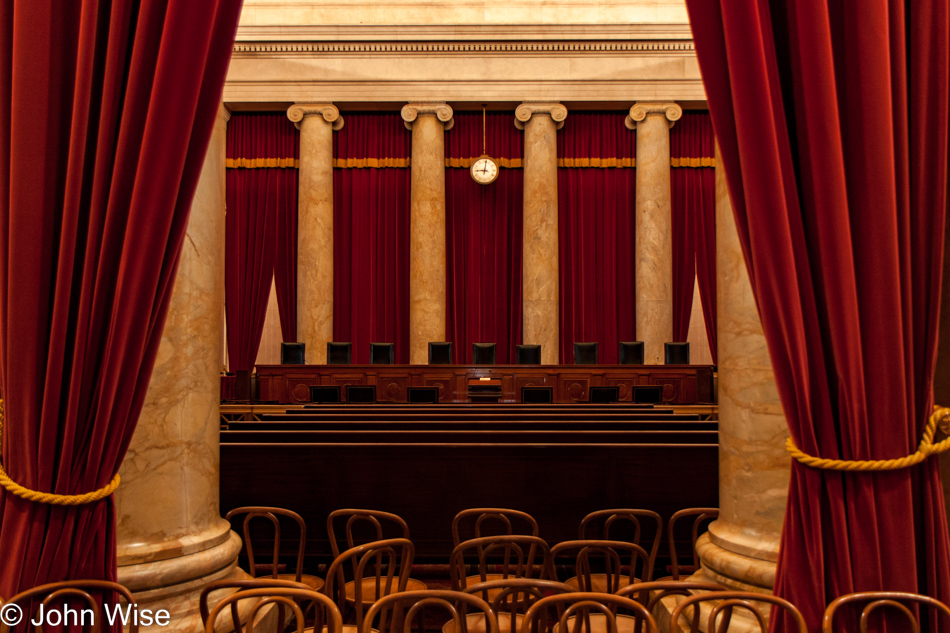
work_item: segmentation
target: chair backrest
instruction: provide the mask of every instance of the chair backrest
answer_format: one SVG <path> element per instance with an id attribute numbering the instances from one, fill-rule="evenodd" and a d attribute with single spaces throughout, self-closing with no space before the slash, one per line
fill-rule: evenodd
<path id="1" fill-rule="evenodd" d="M 351 354 L 352 344 L 349 342 L 327 342 L 327 364 L 351 364 Z"/>
<path id="2" fill-rule="evenodd" d="M 541 386 L 522 386 L 522 403 L 535 404 L 548 404 L 553 402 L 553 387 Z"/>
<path id="3" fill-rule="evenodd" d="M 375 619 L 381 619 L 376 629 L 381 633 L 410 633 L 413 629 L 412 624 L 419 617 L 421 623 L 414 630 L 426 631 L 423 621 L 424 609 L 439 608 L 448 613 L 454 623 L 454 631 L 461 632 L 466 631 L 466 618 L 469 614 L 481 612 L 485 628 L 478 628 L 486 633 L 498 633 L 498 624 L 495 614 L 487 602 L 472 594 L 448 590 L 420 590 L 387 595 L 376 601 L 368 610 L 361 629 L 358 633 L 372 633 Z M 395 613 L 396 617 L 386 617 L 390 613 Z M 386 625 L 387 619 L 390 624 Z"/>
<path id="4" fill-rule="evenodd" d="M 479 582 L 489 581 L 489 574 L 503 578 L 544 578 L 550 576 L 553 569 L 551 565 L 551 550 L 545 541 L 535 536 L 517 535 L 497 535 L 467 540 L 454 547 L 450 557 L 450 573 L 453 589 L 464 590 L 467 586 L 467 570 L 469 561 L 476 560 Z"/>
<path id="5" fill-rule="evenodd" d="M 0 633 L 10 633 L 21 621 L 26 631 L 28 625 L 37 615 L 31 611 L 38 610 L 42 604 L 45 614 L 44 623 L 57 631 L 62 624 L 63 630 L 99 632 L 104 621 L 108 626 L 105 608 L 116 609 L 121 599 L 128 605 L 137 604 L 131 592 L 122 585 L 114 582 L 98 580 L 71 580 L 46 584 L 26 590 L 13 596 L 4 603 L 4 617 L 0 619 Z M 140 624 L 130 618 L 127 632 L 137 633 Z M 19 607 L 22 618 L 16 622 L 12 622 L 17 609 L 9 605 Z M 55 608 L 56 603 L 68 603 L 69 610 Z M 39 626 L 36 631 L 41 631 L 45 627 Z"/>
<path id="6" fill-rule="evenodd" d="M 339 403 L 341 400 L 341 389 L 339 385 L 318 385 L 314 386 L 310 386 L 310 399 L 312 403 Z"/>
<path id="7" fill-rule="evenodd" d="M 646 385 L 637 385 L 632 387 L 632 402 L 636 404 L 657 404 L 662 402 L 662 386 Z"/>
<path id="8" fill-rule="evenodd" d="M 684 620 L 690 623 L 689 633 L 698 633 L 704 631 L 720 633 L 727 631 L 736 610 L 747 612 L 753 621 L 757 623 L 761 633 L 767 633 L 769 629 L 763 612 L 765 606 L 775 606 L 785 611 L 795 623 L 799 633 L 808 633 L 808 629 L 803 617 L 796 607 L 789 602 L 774 595 L 751 592 L 728 591 L 698 593 L 678 602 L 671 615 L 671 633 L 684 633 L 682 625 Z M 702 602 L 710 602 L 710 608 L 706 626 L 702 627 L 701 618 L 696 615 L 696 609 Z M 685 612 L 693 614 L 692 620 L 681 619 Z M 795 633 L 788 628 L 784 628 L 785 633 Z M 743 628 L 744 632 L 755 629 Z M 757 602 L 762 608 L 757 607 Z"/>
<path id="9" fill-rule="evenodd" d="M 491 365 L 495 364 L 496 354 L 496 343 L 473 343 L 473 364 L 478 365 Z"/>
<path id="10" fill-rule="evenodd" d="M 376 392 L 376 385 L 346 385 L 347 403 L 362 404 L 370 403 L 374 405 L 377 401 Z"/>
<path id="11" fill-rule="evenodd" d="M 439 386 L 409 386 L 407 389 L 407 399 L 409 403 L 416 403 L 423 404 L 427 403 L 436 404 L 439 402 Z"/>
<path id="12" fill-rule="evenodd" d="M 578 534 L 579 539 L 600 538 L 604 540 L 617 540 L 626 541 L 643 546 L 641 539 L 645 530 L 641 528 L 646 527 L 645 533 L 652 536 L 648 551 L 648 563 L 649 577 L 652 578 L 656 558 L 663 535 L 663 524 L 662 517 L 654 511 L 643 509 L 607 509 L 589 513 L 580 522 Z"/>
<path id="13" fill-rule="evenodd" d="M 503 508 L 470 508 L 458 512 L 453 519 L 451 528 L 454 546 L 458 546 L 462 541 L 491 535 L 508 534 L 523 534 L 537 537 L 539 533 L 537 521 L 529 514 L 521 511 Z"/>
<path id="14" fill-rule="evenodd" d="M 598 364 L 598 343 L 594 342 L 574 342 L 574 364 Z"/>
<path id="15" fill-rule="evenodd" d="M 311 624 L 312 630 L 323 630 L 327 633 L 341 633 L 343 627 L 341 613 L 337 606 L 328 597 L 309 588 L 297 588 L 270 586 L 258 588 L 252 588 L 236 592 L 222 599 L 207 616 L 204 627 L 205 633 L 216 633 L 215 624 L 220 614 L 226 609 L 231 610 L 233 629 L 236 633 L 241 633 L 240 617 L 237 602 L 244 600 L 254 601 L 246 615 L 246 633 L 253 633 L 254 623 L 259 620 L 259 610 L 270 605 L 278 605 L 280 613 L 286 608 L 293 614 L 296 625 L 296 633 L 302 633 L 308 625 L 305 621 L 304 613 L 315 612 L 316 624 Z M 284 633 L 283 618 L 279 616 L 275 633 Z M 317 608 L 307 609 L 308 602 Z"/>
<path id="16" fill-rule="evenodd" d="M 273 548 L 271 565 L 272 569 L 272 578 L 278 578 L 280 544 L 281 538 L 281 525 L 278 517 L 283 516 L 291 519 L 297 524 L 299 539 L 299 543 L 295 568 L 295 579 L 297 583 L 301 581 L 307 532 L 306 525 L 302 517 L 293 511 L 282 508 L 261 506 L 248 506 L 233 509 L 226 514 L 225 520 L 244 515 L 242 527 L 244 546 L 248 559 L 249 572 L 252 578 L 256 577 L 256 566 L 254 549 L 250 531 L 251 521 L 256 518 L 263 518 L 270 522 L 273 529 Z"/>
<path id="17" fill-rule="evenodd" d="M 619 401 L 619 397 L 620 387 L 616 385 L 609 386 L 590 386 L 588 389 L 588 401 L 592 403 L 615 403 Z"/>
<path id="18" fill-rule="evenodd" d="M 855 630 L 854 621 L 859 621 L 859 632 L 865 633 L 869 630 L 884 630 L 879 624 L 886 619 L 890 631 L 893 625 L 898 630 L 910 630 L 914 633 L 925 631 L 950 630 L 950 607 L 942 602 L 931 597 L 913 593 L 876 591 L 851 593 L 837 598 L 827 606 L 822 623 L 822 633 L 832 633 L 836 630 L 834 617 L 838 614 L 839 628 L 842 621 L 850 623 L 848 630 Z M 900 621 L 907 622 L 908 628 L 901 627 Z"/>
<path id="19" fill-rule="evenodd" d="M 671 595 L 691 596 L 698 591 L 727 591 L 726 587 L 715 583 L 707 582 L 662 580 L 631 584 L 615 592 L 621 596 L 630 597 L 645 605 L 650 612 L 654 613 L 654 607 L 664 598 Z M 698 607 L 693 610 L 693 617 L 698 626 L 701 611 Z"/>
<path id="20" fill-rule="evenodd" d="M 362 628 L 364 619 L 364 604 L 376 601 L 364 599 L 363 592 L 368 586 L 372 587 L 376 597 L 405 591 L 408 581 L 414 555 L 414 546 L 407 538 L 397 538 L 375 541 L 350 548 L 335 557 L 328 570 L 323 592 L 332 599 L 335 599 L 341 612 L 345 610 L 347 601 L 345 585 L 346 581 L 344 570 L 348 563 L 352 569 L 352 575 L 357 629 Z M 370 585 L 365 584 L 367 580 L 371 581 Z"/>
<path id="21" fill-rule="evenodd" d="M 636 619 L 633 630 L 645 633 L 657 633 L 658 629 L 655 620 L 645 606 L 630 598 L 613 594 L 589 592 L 572 592 L 572 593 L 547 596 L 533 604 L 528 610 L 521 625 L 520 633 L 542 633 L 540 617 L 555 606 L 563 609 L 559 617 L 556 630 L 560 633 L 572 633 L 579 630 L 588 633 L 592 631 L 590 620 L 591 614 L 602 615 L 606 621 L 604 630 L 610 633 L 617 633 L 619 629 L 617 621 L 618 612 L 626 612 Z M 576 618 L 583 623 L 583 628 L 570 627 L 567 622 L 571 618 Z"/>
<path id="22" fill-rule="evenodd" d="M 342 523 L 345 548 L 350 549 L 362 544 L 394 538 L 400 538 L 409 539 L 409 528 L 406 522 L 399 516 L 389 512 L 365 509 L 339 509 L 330 513 L 327 519 L 327 531 L 332 553 L 335 558 L 339 556 L 344 548 L 340 547 L 341 542 L 336 534 Z"/>
<path id="23" fill-rule="evenodd" d="M 370 342 L 370 364 L 394 364 L 394 344 L 392 343 Z"/>
<path id="24" fill-rule="evenodd" d="M 429 342 L 428 347 L 428 364 L 452 364 L 452 342 Z"/>
<path id="25" fill-rule="evenodd" d="M 618 356 L 620 364 L 644 364 L 644 341 L 633 341 L 631 342 L 619 342 L 619 354 Z"/>
<path id="26" fill-rule="evenodd" d="M 507 630 L 513 632 L 518 630 L 517 624 L 521 618 L 533 604 L 547 595 L 570 593 L 574 591 L 569 585 L 557 581 L 538 578 L 520 578 L 511 577 L 507 578 L 469 584 L 463 591 L 468 594 L 479 595 L 484 601 L 490 601 L 492 611 L 498 615 L 500 624 L 509 619 Z M 544 631 L 548 630 L 545 626 Z"/>
<path id="27" fill-rule="evenodd" d="M 305 343 L 301 342 L 282 342 L 280 350 L 280 364 L 287 364 L 301 365 L 305 364 Z"/>
<path id="28" fill-rule="evenodd" d="M 692 566 L 696 567 L 698 563 L 698 556 L 696 550 L 696 544 L 701 528 L 709 522 L 718 518 L 719 508 L 686 508 L 673 514 L 667 526 L 668 546 L 671 560 L 672 574 L 674 580 L 679 580 L 679 558 L 677 554 L 675 536 L 675 527 L 680 520 L 687 517 L 694 517 L 691 529 L 691 542 Z"/>
<path id="29" fill-rule="evenodd" d="M 516 363 L 520 365 L 525 364 L 541 364 L 541 352 L 542 350 L 541 345 L 516 345 Z"/>
<path id="30" fill-rule="evenodd" d="M 665 364 L 670 365 L 689 365 L 689 342 L 668 342 L 664 344 L 665 358 Z"/>
<path id="31" fill-rule="evenodd" d="M 302 583 L 270 578 L 254 578 L 256 579 L 238 580 L 225 579 L 211 582 L 202 589 L 199 599 L 199 611 L 202 621 L 202 628 L 207 626 L 210 616 L 212 602 L 218 603 L 211 594 L 218 591 L 227 591 L 227 595 L 246 590 L 255 589 L 280 588 L 293 588 L 313 591 L 312 588 Z M 238 599 L 230 602 L 230 621 L 229 625 L 223 611 L 219 611 L 218 621 L 215 627 L 217 631 L 233 629 L 234 633 L 242 633 L 242 619 L 239 609 Z M 278 604 L 278 617 L 280 621 L 277 631 L 282 631 L 286 620 L 285 606 Z"/>
<path id="32" fill-rule="evenodd" d="M 595 588 L 591 577 L 594 568 L 605 570 L 607 593 L 615 593 L 628 583 L 622 581 L 622 571 L 625 566 L 629 569 L 629 576 L 631 580 L 638 575 L 641 581 L 651 581 L 650 557 L 646 550 L 640 546 L 630 542 L 593 539 L 560 542 L 551 549 L 552 563 L 568 553 L 574 557 L 574 567 L 579 589 L 583 591 L 591 591 Z M 601 562 L 601 565 L 592 565 L 592 561 Z"/>

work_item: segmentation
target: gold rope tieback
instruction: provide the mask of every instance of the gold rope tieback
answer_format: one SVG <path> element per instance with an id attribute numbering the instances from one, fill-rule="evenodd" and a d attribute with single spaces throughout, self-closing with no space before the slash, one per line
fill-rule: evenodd
<path id="1" fill-rule="evenodd" d="M 844 460 L 824 459 L 808 455 L 799 449 L 790 437 L 786 441 L 786 448 L 793 458 L 805 465 L 813 468 L 843 471 L 880 471 L 895 470 L 909 467 L 920 463 L 932 455 L 938 454 L 950 449 L 950 437 L 936 444 L 932 443 L 939 423 L 950 417 L 950 408 L 942 407 L 934 407 L 934 413 L 930 416 L 918 449 L 915 453 L 901 458 L 885 460 Z"/>
<path id="2" fill-rule="evenodd" d="M 87 504 L 95 502 L 110 496 L 118 486 L 120 482 L 120 477 L 117 473 L 112 481 L 104 487 L 90 493 L 75 495 L 61 495 L 30 490 L 13 481 L 8 475 L 0 462 L 0 485 L 13 494 L 30 501 L 55 505 L 70 506 Z M 2 436 L 4 416 L 3 402 L 0 398 L 0 457 L 2 457 Z"/>

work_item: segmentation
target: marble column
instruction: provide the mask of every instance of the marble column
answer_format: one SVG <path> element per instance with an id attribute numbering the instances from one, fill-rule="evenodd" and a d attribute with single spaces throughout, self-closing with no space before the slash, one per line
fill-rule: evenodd
<path id="1" fill-rule="evenodd" d="M 406 126 L 412 133 L 411 183 L 410 253 L 410 364 L 424 364 L 428 362 L 428 343 L 446 339 L 446 253 L 444 133 L 454 125 L 452 108 L 443 102 L 430 103 L 410 103 L 402 108 L 401 114 Z"/>
<path id="2" fill-rule="evenodd" d="M 140 608 L 168 609 L 172 622 L 162 630 L 193 631 L 201 628 L 197 599 L 202 588 L 215 579 L 246 576 L 236 565 L 242 542 L 219 513 L 219 414 L 224 294 L 225 144 L 228 111 L 221 106 L 194 200 L 170 306 L 154 370 L 139 421 L 120 472 L 123 481 L 115 493 L 118 541 L 118 580 L 132 591 Z"/>
<path id="3" fill-rule="evenodd" d="M 628 128 L 636 130 L 636 332 L 638 339 L 644 341 L 644 359 L 647 364 L 664 364 L 664 343 L 673 341 L 670 151 L 669 130 L 682 115 L 682 108 L 674 103 L 636 103 L 630 110 L 625 122 Z"/>
<path id="4" fill-rule="evenodd" d="M 517 108 L 515 114 L 515 126 L 524 131 L 523 263 L 523 340 L 525 344 L 540 344 L 542 348 L 542 364 L 559 364 L 560 331 L 559 326 L 559 252 L 556 131 L 563 126 L 568 112 L 565 106 L 556 102 L 538 102 L 526 101 Z"/>
<path id="5" fill-rule="evenodd" d="M 305 343 L 306 362 L 310 364 L 325 364 L 327 360 L 327 343 L 333 340 L 334 245 L 333 218 L 333 165 L 332 132 L 343 128 L 344 121 L 336 107 L 328 103 L 316 104 L 295 104 L 288 109 L 287 115 L 300 131 L 300 147 L 298 195 L 297 324 L 298 340 Z"/>

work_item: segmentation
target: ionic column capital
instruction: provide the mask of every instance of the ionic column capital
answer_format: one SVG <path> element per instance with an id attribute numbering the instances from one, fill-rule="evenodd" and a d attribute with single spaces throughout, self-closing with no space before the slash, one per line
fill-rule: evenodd
<path id="1" fill-rule="evenodd" d="M 672 128 L 675 122 L 682 117 L 682 107 L 675 103 L 662 103 L 638 102 L 631 107 L 628 115 L 625 119 L 625 124 L 627 128 L 632 130 L 636 129 L 637 122 L 643 121 L 649 116 L 663 116 L 667 119 L 669 127 Z"/>
<path id="2" fill-rule="evenodd" d="M 445 131 L 450 130 L 454 125 L 454 113 L 452 108 L 446 102 L 410 102 L 402 108 L 401 113 L 405 125 L 407 129 L 412 130 L 412 123 L 421 115 L 434 115 L 438 120 L 442 122 Z"/>
<path id="3" fill-rule="evenodd" d="M 561 129 L 568 114 L 568 110 L 562 103 L 555 102 L 525 101 L 516 108 L 514 125 L 518 130 L 523 130 L 527 122 L 535 115 L 549 115 L 555 123 L 557 129 Z"/>
<path id="4" fill-rule="evenodd" d="M 288 119 L 295 123 L 295 126 L 300 130 L 300 125 L 305 117 L 321 115 L 327 123 L 331 125 L 334 131 L 340 130 L 344 124 L 344 119 L 341 115 L 337 107 L 330 103 L 313 103 L 311 104 L 295 104 L 287 110 Z"/>

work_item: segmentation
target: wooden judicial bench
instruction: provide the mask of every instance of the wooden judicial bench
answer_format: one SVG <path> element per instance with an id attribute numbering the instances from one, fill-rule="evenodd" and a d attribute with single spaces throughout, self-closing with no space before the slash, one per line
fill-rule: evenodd
<path id="1" fill-rule="evenodd" d="M 288 404 L 310 402 L 310 386 L 325 385 L 376 385 L 377 398 L 380 403 L 407 403 L 407 386 L 438 386 L 441 403 L 469 402 L 469 387 L 471 381 L 483 378 L 500 381 L 503 403 L 520 403 L 521 388 L 527 386 L 552 386 L 554 403 L 570 403 L 587 401 L 589 386 L 619 386 L 620 402 L 631 401 L 632 386 L 662 386 L 662 402 L 669 404 L 713 403 L 713 365 L 501 365 L 481 366 L 453 365 L 257 365 L 257 376 L 260 400 Z"/>

